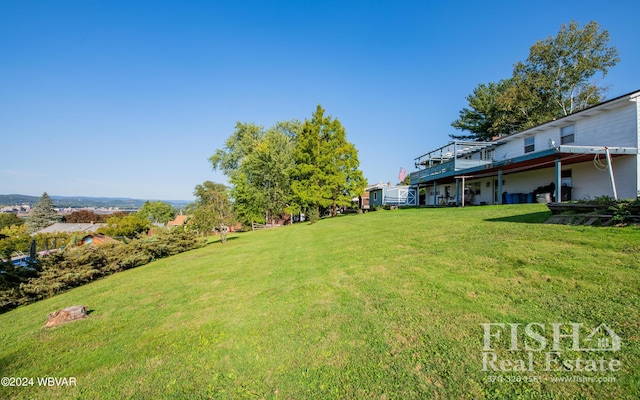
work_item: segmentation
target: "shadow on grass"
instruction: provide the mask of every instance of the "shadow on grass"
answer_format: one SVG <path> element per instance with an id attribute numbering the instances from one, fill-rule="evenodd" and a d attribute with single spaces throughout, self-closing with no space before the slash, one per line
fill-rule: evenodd
<path id="1" fill-rule="evenodd" d="M 205 245 L 205 246 L 209 246 L 213 244 L 222 244 L 219 236 L 214 236 L 212 240 L 210 236 L 210 238 L 209 240 Z M 239 239 L 239 236 L 228 236 L 226 240 L 227 242 L 232 240 Z"/>
<path id="2" fill-rule="evenodd" d="M 505 217 L 493 218 L 485 219 L 485 221 L 494 222 L 507 222 L 526 223 L 535 224 L 544 223 L 551 215 L 551 211 L 540 211 L 542 212 L 537 212 L 525 214 L 511 216 Z"/>
<path id="3" fill-rule="evenodd" d="M 9 370 L 10 367 L 14 361 L 14 360 L 19 358 L 19 356 L 18 352 L 13 352 L 4 356 L 0 357 L 0 376 L 5 377 L 5 376 L 9 377 L 14 375 L 14 371 Z"/>
<path id="4" fill-rule="evenodd" d="M 318 220 L 314 221 L 307 220 L 299 222 L 296 222 L 295 225 L 302 224 L 313 225 L 313 224 L 338 218 L 342 218 L 361 215 L 363 214 L 353 213 L 355 212 L 350 212 L 348 213 L 340 213 L 335 216 L 325 215 L 320 217 Z M 290 225 L 285 225 L 288 226 Z"/>

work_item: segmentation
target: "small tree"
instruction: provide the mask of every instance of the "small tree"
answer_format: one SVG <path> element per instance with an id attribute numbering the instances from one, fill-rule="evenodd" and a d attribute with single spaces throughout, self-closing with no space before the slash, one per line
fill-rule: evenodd
<path id="1" fill-rule="evenodd" d="M 137 213 L 138 216 L 144 219 L 147 219 L 155 223 L 160 223 L 165 224 L 175 218 L 176 212 L 170 204 L 161 201 L 151 202 L 147 201 L 140 209 Z"/>
<path id="2" fill-rule="evenodd" d="M 150 229 L 151 225 L 150 221 L 135 215 L 128 215 L 124 216 L 112 216 L 107 221 L 107 226 L 99 229 L 98 232 L 109 236 L 132 238 L 142 233 L 146 232 Z"/>
<path id="3" fill-rule="evenodd" d="M 187 207 L 187 211 L 191 216 L 189 220 L 190 224 L 189 226 L 198 233 L 207 235 L 217 228 L 221 232 L 233 221 L 233 211 L 232 204 L 229 198 L 227 187 L 221 184 L 206 181 L 201 185 L 197 185 L 195 189 L 194 194 L 196 201 Z"/>
<path id="4" fill-rule="evenodd" d="M 16 226 L 20 226 L 24 224 L 25 222 L 24 220 L 13 213 L 0 213 L 0 230 L 6 227 Z"/>
<path id="5" fill-rule="evenodd" d="M 36 204 L 32 208 L 26 221 L 28 233 L 31 233 L 47 227 L 59 221 L 59 218 L 50 198 L 45 191 L 42 196 Z"/>

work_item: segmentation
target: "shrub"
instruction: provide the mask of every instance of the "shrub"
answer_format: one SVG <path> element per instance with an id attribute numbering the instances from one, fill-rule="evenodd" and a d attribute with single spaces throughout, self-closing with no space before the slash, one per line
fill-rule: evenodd
<path id="1" fill-rule="evenodd" d="M 609 211 L 613 212 L 613 216 L 612 221 L 615 224 L 622 224 L 626 223 L 629 218 L 631 214 L 628 208 L 628 203 L 617 202 L 608 208 Z"/>
<path id="2" fill-rule="evenodd" d="M 179 230 L 168 231 L 164 230 L 151 237 L 140 237 L 125 243 L 117 242 L 96 247 L 90 246 L 69 246 L 63 251 L 54 253 L 41 259 L 37 267 L 16 267 L 8 262 L 1 264 L 0 283 L 0 312 L 4 312 L 23 304 L 50 297 L 56 294 L 114 273 L 144 265 L 154 260 L 170 256 L 203 246 L 206 240 L 199 239 L 193 234 Z"/>

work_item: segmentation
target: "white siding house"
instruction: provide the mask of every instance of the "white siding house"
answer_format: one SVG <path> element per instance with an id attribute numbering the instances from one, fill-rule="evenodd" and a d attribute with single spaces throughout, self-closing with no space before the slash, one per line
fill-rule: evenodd
<path id="1" fill-rule="evenodd" d="M 465 202 L 475 204 L 496 204 L 528 202 L 545 199 L 555 201 L 561 201 L 608 196 L 622 198 L 637 198 L 640 193 L 640 91 L 636 91 L 541 125 L 489 142 L 467 142 L 455 141 L 416 158 L 417 171 L 410 173 L 410 183 L 420 194 L 421 204 L 444 204 Z"/>

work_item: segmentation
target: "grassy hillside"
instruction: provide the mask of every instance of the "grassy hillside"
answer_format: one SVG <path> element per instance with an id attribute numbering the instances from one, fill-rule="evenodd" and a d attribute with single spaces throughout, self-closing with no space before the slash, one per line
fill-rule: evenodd
<path id="1" fill-rule="evenodd" d="M 536 224 L 547 216 L 546 207 L 538 205 L 511 206 L 381 211 L 232 236 L 226 246 L 218 243 L 118 274 L 55 297 L 0 315 L 0 377 L 75 377 L 78 386 L 59 387 L 0 387 L 0 398 L 266 398 L 277 399 L 330 398 L 636 398 L 640 390 L 640 230 L 636 228 L 598 228 Z M 541 361 L 536 357 L 536 372 L 482 372 L 483 323 L 500 323 L 582 323 L 591 328 L 604 322 L 622 337 L 622 349 L 613 355 L 622 362 L 620 372 L 574 373 L 539 372 Z M 92 311 L 89 318 L 52 329 L 43 328 L 48 312 L 83 303 Z M 551 382 L 549 378 L 572 375 L 616 378 L 616 383 Z M 541 378 L 540 382 L 492 382 L 497 374 L 504 380 Z M 565 357 L 602 357 L 602 353 L 569 352 Z M 500 357 L 522 358 L 522 352 L 509 352 L 502 346 Z"/>

